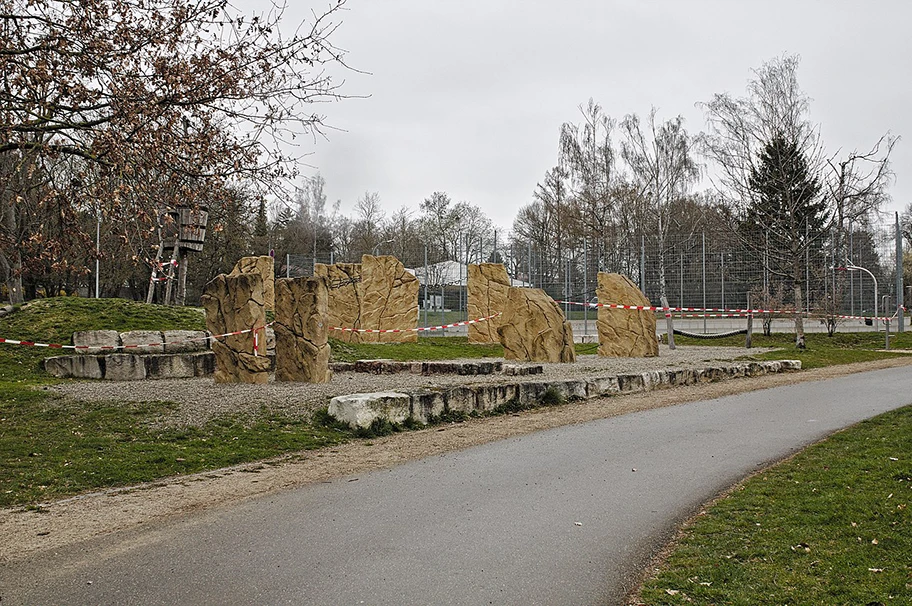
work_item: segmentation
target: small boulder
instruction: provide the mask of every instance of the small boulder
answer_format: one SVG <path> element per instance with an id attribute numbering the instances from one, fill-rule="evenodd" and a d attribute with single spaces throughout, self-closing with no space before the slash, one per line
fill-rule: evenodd
<path id="1" fill-rule="evenodd" d="M 378 419 L 383 419 L 395 424 L 402 424 L 409 418 L 411 397 L 407 394 L 392 392 L 376 392 L 355 394 L 335 397 L 331 399 L 328 409 L 329 415 L 353 428 L 367 429 Z"/>

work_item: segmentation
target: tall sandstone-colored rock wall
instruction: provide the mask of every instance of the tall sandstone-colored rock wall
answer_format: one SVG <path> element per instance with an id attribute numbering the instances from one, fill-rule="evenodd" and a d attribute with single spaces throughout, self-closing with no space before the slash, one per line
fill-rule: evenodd
<path id="1" fill-rule="evenodd" d="M 467 306 L 469 320 L 487 317 L 499 313 L 503 314 L 506 304 L 508 291 L 511 286 L 511 282 L 503 264 L 492 263 L 469 264 L 467 275 Z M 499 336 L 497 330 L 502 323 L 502 315 L 483 322 L 468 325 L 468 342 L 473 343 L 499 343 Z"/>
<path id="2" fill-rule="evenodd" d="M 297 381 L 313 383 L 325 383 L 330 381 L 331 373 L 329 369 L 330 349 L 327 339 L 327 311 L 328 295 L 325 277 L 308 277 L 306 278 L 280 279 L 276 281 L 275 335 L 276 339 L 276 381 Z"/>
<path id="3" fill-rule="evenodd" d="M 252 273 L 259 274 L 262 278 L 263 282 L 264 300 L 265 308 L 269 310 L 275 310 L 275 304 L 274 286 L 275 280 L 274 259 L 269 256 L 256 256 L 254 257 L 242 257 L 236 264 L 229 275 L 233 276 L 245 273 Z"/>
<path id="4" fill-rule="evenodd" d="M 521 288 L 510 287 L 508 291 L 506 304 L 501 324 L 497 331 L 504 350 L 504 359 L 513 360 L 543 362 L 575 362 L 572 328 L 558 305 L 541 289 Z"/>
<path id="5" fill-rule="evenodd" d="M 645 311 L 629 310 L 599 307 L 597 318 L 597 326 L 599 338 L 598 354 L 607 357 L 646 357 L 657 356 L 659 352 L 656 331 L 656 320 L 654 311 Z M 621 274 L 599 272 L 598 277 L 597 295 L 599 303 L 645 306 L 649 306 L 650 302 L 629 278 Z"/>
<path id="6" fill-rule="evenodd" d="M 418 304 L 419 282 L 414 275 L 406 271 L 402 263 L 394 256 L 381 256 L 363 255 L 361 266 L 361 328 L 379 330 L 398 329 L 406 332 L 390 333 L 361 333 L 361 342 L 417 342 L 417 333 L 413 329 L 418 327 Z"/>
<path id="7" fill-rule="evenodd" d="M 231 276 L 220 274 L 205 286 L 201 301 L 206 313 L 207 330 L 215 336 L 244 330 L 263 329 L 266 323 L 262 277 L 257 273 L 242 273 Z M 215 383 L 267 383 L 270 360 L 265 354 L 265 330 L 260 330 L 260 341 L 263 345 L 263 352 L 259 355 L 254 354 L 254 333 L 250 332 L 212 340 L 211 346 L 216 358 Z"/>
<path id="8" fill-rule="evenodd" d="M 317 263 L 314 269 L 314 275 L 325 279 L 328 290 L 327 321 L 330 327 L 354 328 L 358 329 L 362 327 L 361 317 L 362 313 L 361 301 L 362 281 L 362 264 L 340 263 L 328 265 Z M 328 336 L 347 342 L 362 342 L 362 333 L 352 331 L 332 330 Z"/>

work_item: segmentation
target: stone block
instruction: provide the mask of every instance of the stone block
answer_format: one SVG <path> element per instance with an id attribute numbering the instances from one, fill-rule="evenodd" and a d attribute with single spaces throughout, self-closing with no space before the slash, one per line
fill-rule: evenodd
<path id="1" fill-rule="evenodd" d="M 725 368 L 720 366 L 710 366 L 702 369 L 700 380 L 704 382 L 716 382 L 725 379 L 727 375 Z"/>
<path id="2" fill-rule="evenodd" d="M 266 324 L 263 300 L 263 279 L 258 273 L 241 273 L 231 276 L 220 274 L 205 286 L 201 301 L 206 311 L 207 328 L 211 334 L 219 335 L 262 328 Z M 228 383 L 232 382 L 264 384 L 268 382 L 269 356 L 254 354 L 254 338 L 252 332 L 244 332 L 212 341 L 212 347 L 216 360 L 214 378 L 217 383 Z"/>
<path id="3" fill-rule="evenodd" d="M 519 386 L 516 384 L 496 384 L 494 385 L 480 385 L 476 386 L 476 405 L 479 410 L 487 411 L 491 411 L 510 402 L 519 397 Z"/>
<path id="4" fill-rule="evenodd" d="M 421 390 L 410 394 L 410 414 L 412 419 L 425 425 L 439 418 L 445 412 L 445 400 L 444 396 L 440 391 L 428 390 Z"/>
<path id="5" fill-rule="evenodd" d="M 325 383 L 330 381 L 331 375 L 329 368 L 330 348 L 328 341 L 327 311 L 328 295 L 325 278 L 318 277 L 283 279 L 276 281 L 275 333 L 276 337 L 276 381 L 297 381 L 313 383 Z"/>
<path id="6" fill-rule="evenodd" d="M 444 399 L 447 412 L 470 414 L 477 409 L 477 399 L 475 390 L 467 387 L 457 387 L 448 389 L 444 393 Z"/>
<path id="7" fill-rule="evenodd" d="M 163 339 L 163 333 L 159 331 L 136 330 L 120 333 L 120 338 L 124 348 L 124 353 L 137 354 L 160 354 L 164 352 Z"/>
<path id="8" fill-rule="evenodd" d="M 147 375 L 144 357 L 140 355 L 123 353 L 119 354 L 109 354 L 104 357 L 104 380 L 125 381 L 144 380 Z"/>
<path id="9" fill-rule="evenodd" d="M 275 281 L 275 262 L 273 258 L 269 256 L 242 257 L 236 264 L 229 275 L 233 276 L 245 273 L 250 273 L 259 275 L 262 279 L 263 283 L 263 303 L 266 309 L 271 310 L 275 309 L 275 297 L 274 293 Z"/>
<path id="10" fill-rule="evenodd" d="M 328 290 L 328 301 L 327 320 L 329 327 L 357 329 L 361 329 L 361 264 L 343 263 L 329 265 L 317 263 L 314 268 L 314 277 L 325 277 Z M 361 342 L 361 333 L 351 331 L 331 330 L 330 337 L 347 342 Z"/>
<path id="11" fill-rule="evenodd" d="M 354 363 L 354 372 L 379 375 L 382 374 L 394 374 L 402 372 L 411 372 L 413 367 L 413 363 L 386 359 L 379 359 L 375 360 L 359 360 Z"/>
<path id="12" fill-rule="evenodd" d="M 507 364 L 503 364 L 501 368 L 504 375 L 511 376 L 522 376 L 543 374 L 543 366 L 539 365 L 527 365 Z"/>
<path id="13" fill-rule="evenodd" d="M 611 395 L 619 393 L 620 389 L 617 377 L 613 376 L 607 377 L 599 377 L 588 380 L 586 393 L 588 398 L 598 397 Z"/>
<path id="14" fill-rule="evenodd" d="M 469 320 L 473 320 L 503 313 L 505 309 L 508 291 L 511 286 L 511 281 L 503 264 L 495 263 L 484 263 L 482 264 L 468 264 L 467 269 L 467 307 Z M 468 343 L 499 343 L 499 337 L 497 331 L 502 322 L 502 315 L 485 321 L 468 325 Z"/>
<path id="15" fill-rule="evenodd" d="M 516 288 L 509 288 L 506 306 L 498 332 L 506 359 L 533 362 L 575 362 L 572 327 L 566 320 L 560 308 L 542 289 Z"/>
<path id="16" fill-rule="evenodd" d="M 93 355 L 101 353 L 107 353 L 118 348 L 121 344 L 120 333 L 114 330 L 96 330 L 92 331 L 80 331 L 74 332 L 72 337 L 73 345 L 80 348 L 75 350 L 79 354 L 89 354 Z"/>
<path id="17" fill-rule="evenodd" d="M 418 325 L 418 302 L 419 282 L 413 274 L 407 271 L 399 260 L 392 256 L 381 256 L 363 255 L 361 266 L 361 328 L 376 330 L 398 330 L 402 332 L 388 333 L 361 333 L 361 341 L 389 343 L 398 342 L 417 342 L 417 334 L 414 330 Z"/>
<path id="18" fill-rule="evenodd" d="M 164 344 L 164 353 L 168 354 L 187 353 L 201 351 L 205 351 L 209 349 L 209 342 L 206 331 L 171 330 L 167 330 L 162 332 Z"/>
<path id="19" fill-rule="evenodd" d="M 669 373 L 665 370 L 654 370 L 642 373 L 644 386 L 644 390 L 649 391 L 651 390 L 669 386 L 671 381 Z"/>
<path id="20" fill-rule="evenodd" d="M 597 314 L 597 328 L 599 336 L 598 354 L 607 357 L 638 357 L 657 356 L 659 352 L 654 311 L 641 311 L 599 307 Z M 651 306 L 650 302 L 629 278 L 620 274 L 600 272 L 598 276 L 597 294 L 599 303 L 640 306 Z"/>
<path id="21" fill-rule="evenodd" d="M 772 374 L 780 373 L 782 369 L 782 364 L 778 361 L 764 361 L 760 363 L 766 370 L 767 373 Z"/>
<path id="22" fill-rule="evenodd" d="M 620 392 L 637 392 L 644 391 L 645 387 L 645 383 L 642 374 L 624 374 L 617 377 Z"/>
<path id="23" fill-rule="evenodd" d="M 146 378 L 153 379 L 188 378 L 196 376 L 196 366 L 193 354 L 163 354 L 161 355 L 151 355 L 145 357 L 146 371 Z"/>
<path id="24" fill-rule="evenodd" d="M 550 383 L 549 387 L 557 391 L 562 401 L 577 401 L 587 399 L 587 380 L 567 380 L 565 381 L 558 381 Z"/>
<path id="25" fill-rule="evenodd" d="M 92 355 L 73 355 L 69 356 L 59 356 L 46 358 L 43 362 L 45 371 L 54 376 L 60 378 L 77 378 L 102 379 L 104 374 L 102 365 L 103 359 L 98 356 Z"/>
<path id="26" fill-rule="evenodd" d="M 345 362 L 329 362 L 329 368 L 333 373 L 344 372 L 354 372 L 355 367 L 355 363 Z"/>
<path id="27" fill-rule="evenodd" d="M 409 417 L 411 410 L 411 399 L 408 394 L 393 392 L 375 392 L 338 396 L 331 399 L 328 409 L 330 415 L 353 428 L 367 429 L 378 419 L 384 419 L 395 424 L 404 423 Z"/>
<path id="28" fill-rule="evenodd" d="M 800 360 L 780 360 L 781 368 L 784 371 L 792 371 L 801 370 L 802 365 Z"/>
<path id="29" fill-rule="evenodd" d="M 524 405 L 536 405 L 540 403 L 542 397 L 550 385 L 545 382 L 524 382 L 518 384 L 519 388 L 518 398 L 520 403 Z"/>
<path id="30" fill-rule="evenodd" d="M 216 357 L 214 351 L 206 351 L 193 354 L 189 354 L 193 360 L 194 366 L 194 376 L 198 377 L 203 376 L 213 376 L 216 370 Z"/>

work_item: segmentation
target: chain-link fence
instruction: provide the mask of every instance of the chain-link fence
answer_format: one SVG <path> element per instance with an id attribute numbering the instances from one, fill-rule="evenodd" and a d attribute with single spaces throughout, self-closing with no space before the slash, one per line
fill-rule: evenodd
<path id="1" fill-rule="evenodd" d="M 849 225 L 840 244 L 826 236 L 801 242 L 799 254 L 791 253 L 791 264 L 784 268 L 777 251 L 765 248 L 763 242 L 750 246 L 732 232 L 702 232 L 666 235 L 644 234 L 636 241 L 608 246 L 583 239 L 563 247 L 544 250 L 532 241 L 466 241 L 457 243 L 445 257 L 420 245 L 380 246 L 366 253 L 395 254 L 418 278 L 421 285 L 419 300 L 425 322 L 444 323 L 468 319 L 465 288 L 468 263 L 503 262 L 515 286 L 543 288 L 556 301 L 580 303 L 595 302 L 598 272 L 617 272 L 628 276 L 642 290 L 653 305 L 660 306 L 663 294 L 671 307 L 710 309 L 770 308 L 802 311 L 811 315 L 873 316 L 876 308 L 882 316 L 891 316 L 903 299 L 897 297 L 897 274 L 902 275 L 901 264 L 897 265 L 897 230 L 894 225 Z M 341 258 L 331 252 L 319 252 L 315 255 L 289 255 L 276 259 L 276 277 L 296 277 L 312 275 L 315 263 L 360 262 L 360 255 Z M 595 318 L 595 311 L 584 306 L 564 304 L 565 313 L 572 319 Z M 796 286 L 800 287 L 802 301 L 796 306 Z"/>

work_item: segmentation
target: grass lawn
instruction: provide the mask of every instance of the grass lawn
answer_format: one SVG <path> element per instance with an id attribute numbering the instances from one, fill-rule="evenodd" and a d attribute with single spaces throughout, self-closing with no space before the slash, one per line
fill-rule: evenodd
<path id="1" fill-rule="evenodd" d="M 803 451 L 791 459 L 752 477 L 698 516 L 687 528 L 658 575 L 644 584 L 640 600 L 648 605 L 704 604 L 790 604 L 869 605 L 912 604 L 912 406 L 863 422 Z"/>
<path id="2" fill-rule="evenodd" d="M 823 333 L 806 333 L 806 348 L 802 350 L 795 347 L 793 334 L 775 333 L 768 337 L 754 332 L 752 340 L 754 348 L 777 348 L 773 352 L 749 354 L 757 360 L 801 359 L 803 368 L 808 369 L 848 363 L 869 361 L 910 355 L 896 352 L 884 351 L 884 333 L 867 332 L 859 333 L 836 333 L 832 338 Z M 744 347 L 745 336 L 741 335 L 716 339 L 699 339 L 676 335 L 675 340 L 677 345 L 698 345 Z M 900 350 L 912 350 L 912 331 L 899 334 L 891 334 L 891 349 Z"/>

